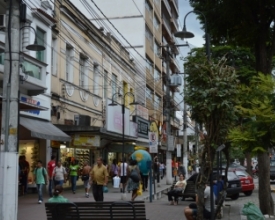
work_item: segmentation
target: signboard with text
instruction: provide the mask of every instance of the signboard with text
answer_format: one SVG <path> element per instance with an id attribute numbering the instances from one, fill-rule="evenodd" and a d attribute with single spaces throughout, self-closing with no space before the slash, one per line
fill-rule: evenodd
<path id="1" fill-rule="evenodd" d="M 152 153 L 158 153 L 158 137 L 157 132 L 149 132 L 149 152 Z"/>

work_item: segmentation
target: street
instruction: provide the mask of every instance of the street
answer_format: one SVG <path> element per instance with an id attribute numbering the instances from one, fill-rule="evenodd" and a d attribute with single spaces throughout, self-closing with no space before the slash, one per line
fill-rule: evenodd
<path id="1" fill-rule="evenodd" d="M 179 201 L 178 206 L 170 205 L 167 199 L 167 196 L 163 195 L 162 199 L 155 200 L 151 203 L 147 200 L 145 201 L 146 205 L 146 215 L 148 219 L 153 220 L 185 220 L 183 212 L 184 207 L 193 202 L 192 198 L 185 201 Z M 18 220 L 46 220 L 46 216 L 45 211 L 44 204 L 37 204 L 37 194 L 29 194 L 23 197 L 19 197 L 18 216 Z M 254 178 L 256 188 L 251 196 L 246 196 L 241 192 L 239 199 L 233 201 L 230 199 L 226 199 L 224 206 L 224 215 L 223 219 L 240 219 L 241 210 L 244 204 L 248 202 L 254 202 L 258 207 L 258 180 Z M 64 191 L 63 196 L 67 198 L 72 202 L 77 201 L 94 201 L 92 197 L 88 198 L 84 198 L 83 188 L 78 188 L 76 194 L 72 194 L 70 190 Z M 106 202 L 107 201 L 113 201 L 120 200 L 121 195 L 118 189 L 113 189 L 109 185 L 110 192 L 103 195 Z M 130 199 L 130 193 L 127 193 L 127 199 L 131 200 Z M 46 196 L 45 195 L 44 202 L 50 197 Z M 272 193 L 274 200 L 275 198 L 275 193 Z M 138 197 L 137 200 L 143 199 L 142 197 Z M 162 188 L 164 185 L 163 181 Z M 273 187 L 275 184 L 272 184 Z"/>

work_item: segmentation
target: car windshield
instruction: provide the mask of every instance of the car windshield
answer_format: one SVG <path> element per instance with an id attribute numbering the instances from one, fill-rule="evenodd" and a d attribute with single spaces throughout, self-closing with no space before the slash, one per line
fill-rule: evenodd
<path id="1" fill-rule="evenodd" d="M 237 176 L 240 176 L 245 177 L 250 175 L 245 171 L 242 171 L 236 170 L 235 172 Z"/>
<path id="2" fill-rule="evenodd" d="M 271 160 L 270 162 L 270 166 L 275 166 L 275 160 Z"/>

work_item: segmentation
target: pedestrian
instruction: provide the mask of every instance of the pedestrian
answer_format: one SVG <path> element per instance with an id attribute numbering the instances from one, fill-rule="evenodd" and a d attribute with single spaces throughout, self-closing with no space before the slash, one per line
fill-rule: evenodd
<path id="1" fill-rule="evenodd" d="M 48 177 L 47 170 L 43 167 L 41 159 L 37 161 L 37 166 L 35 170 L 34 171 L 33 176 L 34 174 L 34 180 L 36 184 L 37 188 L 38 196 L 38 202 L 40 205 L 43 201 L 43 186 L 48 184 Z"/>
<path id="2" fill-rule="evenodd" d="M 204 201 L 203 214 L 203 218 L 208 219 L 212 218 L 211 217 L 211 202 L 210 198 L 211 192 L 210 194 L 210 189 L 209 185 L 206 185 L 206 187 L 204 191 Z M 193 203 L 189 204 L 189 206 L 184 209 L 184 213 L 187 220 L 192 220 L 196 219 L 197 213 L 197 207 L 198 199 L 198 195 L 196 195 L 196 203 Z"/>
<path id="3" fill-rule="evenodd" d="M 84 185 L 85 195 L 86 198 L 89 198 L 90 182 L 90 178 L 91 166 L 89 166 L 88 161 L 84 161 L 82 171 L 82 180 Z"/>
<path id="4" fill-rule="evenodd" d="M 54 191 L 53 193 L 53 197 L 48 200 L 49 203 L 65 203 L 69 202 L 68 199 L 65 198 L 61 195 L 63 191 L 63 187 L 60 185 L 55 185 Z"/>
<path id="5" fill-rule="evenodd" d="M 107 169 L 103 164 L 102 156 L 97 159 L 97 164 L 95 165 L 94 166 L 90 174 L 90 184 L 92 184 L 92 188 L 93 194 L 95 201 L 102 201 L 104 200 L 103 193 L 103 186 L 106 186 L 108 182 L 108 174 Z"/>
<path id="6" fill-rule="evenodd" d="M 142 188 L 143 192 L 146 191 L 148 191 L 148 188 L 147 190 L 148 186 L 148 175 L 149 177 L 148 173 L 144 173 L 140 172 L 141 180 L 142 184 Z"/>
<path id="7" fill-rule="evenodd" d="M 154 159 L 154 167 L 153 165 L 154 169 L 154 176 L 156 180 L 157 178 L 157 183 L 161 182 L 160 181 L 160 179 L 159 168 L 160 164 L 158 160 L 158 159 L 157 155 Z"/>
<path id="8" fill-rule="evenodd" d="M 63 186 L 63 183 L 66 183 L 67 175 L 67 173 L 65 167 L 62 166 L 61 160 L 59 160 L 56 167 L 54 169 L 52 174 L 52 178 L 54 182 L 55 187 L 57 185 Z"/>
<path id="9" fill-rule="evenodd" d="M 129 178 L 128 179 L 127 189 L 128 191 L 132 191 L 132 196 L 131 201 L 134 201 L 135 199 L 138 195 L 137 196 L 137 191 L 138 191 L 141 178 L 140 175 L 140 171 L 138 167 L 137 162 L 136 160 L 132 160 L 131 159 L 130 164 L 128 168 L 128 172 L 130 175 L 132 171 L 135 171 L 139 176 L 139 181 L 134 181 L 133 179 Z"/>
<path id="10" fill-rule="evenodd" d="M 159 171 L 161 179 L 163 179 L 164 175 L 164 172 L 165 166 L 163 162 L 160 162 Z"/>
<path id="11" fill-rule="evenodd" d="M 56 160 L 55 162 L 56 157 L 53 155 L 52 154 L 51 159 L 48 163 L 47 165 L 47 169 L 49 177 L 48 192 L 50 197 L 54 196 L 53 195 L 52 191 L 54 186 L 53 173 L 53 171 L 56 165 Z"/>
<path id="12" fill-rule="evenodd" d="M 168 200 L 170 201 L 170 205 L 178 205 L 178 195 L 183 192 L 187 184 L 186 179 L 185 181 L 185 176 L 182 174 L 179 175 L 179 179 L 176 183 L 174 187 L 174 189 L 173 189 L 168 192 Z"/>
<path id="13" fill-rule="evenodd" d="M 112 181 L 112 185 L 114 185 L 114 180 L 112 179 L 116 176 L 118 176 L 118 166 L 116 160 L 117 159 L 113 159 L 113 162 L 110 168 L 109 176 L 111 177 Z"/>
<path id="14" fill-rule="evenodd" d="M 179 167 L 178 168 L 178 174 L 180 174 L 178 175 L 183 174 L 184 177 L 186 175 L 186 171 L 184 166 L 182 166 L 184 165 L 179 162 L 178 163 Z"/>
<path id="15" fill-rule="evenodd" d="M 69 167 L 69 171 L 71 182 L 71 189 L 74 195 L 76 192 L 76 182 L 78 178 L 79 174 L 79 166 L 74 159 L 72 159 L 71 164 Z"/>
<path id="16" fill-rule="evenodd" d="M 123 192 L 124 194 L 125 190 L 125 189 L 127 181 L 127 177 L 128 163 L 127 165 L 126 160 L 124 157 L 123 162 L 120 163 L 119 171 L 119 175 L 121 179 L 122 189 L 121 187 L 121 192 Z"/>
<path id="17" fill-rule="evenodd" d="M 19 181 L 21 188 L 21 194 L 23 195 L 27 193 L 28 176 L 30 168 L 29 170 L 29 163 L 25 160 L 25 156 L 21 155 L 20 157 L 19 155 Z"/>

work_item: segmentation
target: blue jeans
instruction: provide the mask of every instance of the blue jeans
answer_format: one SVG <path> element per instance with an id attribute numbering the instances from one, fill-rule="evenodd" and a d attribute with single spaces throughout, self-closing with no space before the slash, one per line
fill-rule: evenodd
<path id="1" fill-rule="evenodd" d="M 51 179 L 49 179 L 49 183 L 48 187 L 49 195 L 51 198 L 53 195 L 52 191 L 53 193 L 54 181 Z"/>
<path id="2" fill-rule="evenodd" d="M 54 183 L 55 187 L 56 185 L 60 185 L 63 186 L 64 180 L 58 180 L 56 181 L 55 179 Z"/>
<path id="3" fill-rule="evenodd" d="M 45 184 L 37 184 L 38 199 L 39 200 L 43 201 L 43 185 Z"/>
<path id="4" fill-rule="evenodd" d="M 77 176 L 71 176 L 71 188 L 74 193 L 76 190 L 76 184 Z"/>

